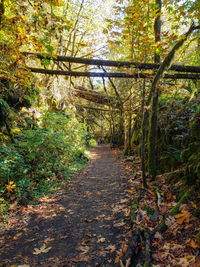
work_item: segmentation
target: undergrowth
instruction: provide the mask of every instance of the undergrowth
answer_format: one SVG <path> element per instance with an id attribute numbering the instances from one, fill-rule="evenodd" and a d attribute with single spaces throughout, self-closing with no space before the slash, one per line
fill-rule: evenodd
<path id="1" fill-rule="evenodd" d="M 0 145 L 0 222 L 6 222 L 6 214 L 9 210 L 10 204 L 15 203 L 25 206 L 29 204 L 34 204 L 42 195 L 51 193 L 67 182 L 72 174 L 78 171 L 86 165 L 89 158 L 89 154 L 88 150 L 89 144 L 95 147 L 95 141 L 88 138 L 88 134 L 86 130 L 86 126 L 77 118 L 73 112 L 69 110 L 67 113 L 51 112 L 45 112 L 31 130 L 31 127 L 19 128 L 16 134 L 14 143 L 4 143 Z"/>

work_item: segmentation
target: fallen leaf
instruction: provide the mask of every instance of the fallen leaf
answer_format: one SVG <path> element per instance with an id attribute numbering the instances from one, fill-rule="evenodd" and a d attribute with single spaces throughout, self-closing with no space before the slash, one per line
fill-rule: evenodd
<path id="1" fill-rule="evenodd" d="M 176 218 L 176 222 L 179 224 L 183 224 L 184 223 L 182 222 L 189 223 L 191 218 L 191 214 L 187 211 L 186 210 L 182 210 L 181 213 L 178 214 L 174 216 Z"/>
<path id="2" fill-rule="evenodd" d="M 171 253 L 169 253 L 171 245 L 170 243 L 165 243 L 164 246 L 159 249 L 160 253 L 161 251 L 162 258 L 167 258 L 167 256 Z"/>
<path id="3" fill-rule="evenodd" d="M 106 250 L 110 250 L 112 252 L 116 251 L 116 247 L 113 245 L 110 245 L 104 249 Z"/>
<path id="4" fill-rule="evenodd" d="M 173 200 L 174 198 L 171 192 L 168 192 L 166 195 L 166 200 L 169 201 Z"/>
<path id="5" fill-rule="evenodd" d="M 84 219 L 84 221 L 89 223 L 93 221 L 93 219 Z"/>
<path id="6" fill-rule="evenodd" d="M 105 218 L 106 221 L 108 221 L 112 220 L 112 217 L 109 217 Z"/>
<path id="7" fill-rule="evenodd" d="M 154 237 L 155 238 L 159 240 L 162 240 L 163 239 L 162 235 L 158 232 L 157 231 Z"/>
<path id="8" fill-rule="evenodd" d="M 198 241 L 192 240 L 188 240 L 187 242 L 188 246 L 189 246 L 195 249 L 198 248 L 199 248 L 199 246 L 197 242 Z"/>
<path id="9" fill-rule="evenodd" d="M 127 207 L 123 205 L 118 205 L 116 206 L 112 209 L 113 213 L 116 213 L 121 212 Z"/>
<path id="10" fill-rule="evenodd" d="M 81 244 L 81 245 L 86 246 L 89 241 L 90 243 L 90 240 L 84 240 Z"/>
<path id="11" fill-rule="evenodd" d="M 92 237 L 92 234 L 91 233 L 87 233 L 86 236 L 91 237 Z"/>
<path id="12" fill-rule="evenodd" d="M 13 238 L 13 240 L 17 240 L 21 237 L 23 233 L 20 233 L 16 234 Z"/>
<path id="13" fill-rule="evenodd" d="M 97 241 L 97 243 L 101 243 L 105 242 L 106 239 L 104 238 L 99 238 Z"/>
<path id="14" fill-rule="evenodd" d="M 44 240 L 44 243 L 46 243 L 56 240 L 53 238 L 48 238 Z"/>
<path id="15" fill-rule="evenodd" d="M 47 249 L 46 244 L 43 244 L 41 248 L 37 249 L 39 248 L 35 248 L 33 254 L 37 255 L 42 253 L 46 253 L 49 252 L 52 247 L 48 247 Z"/>
<path id="16" fill-rule="evenodd" d="M 115 262 L 116 263 L 118 263 L 119 262 L 121 257 L 118 255 L 117 257 L 116 255 Z"/>
<path id="17" fill-rule="evenodd" d="M 119 222 L 119 223 L 114 224 L 114 227 L 120 227 L 125 225 L 127 223 L 123 222 Z"/>
<path id="18" fill-rule="evenodd" d="M 87 253 L 89 251 L 90 247 L 85 245 L 83 246 L 84 245 L 80 246 L 79 245 L 78 250 L 80 250 L 85 253 Z"/>

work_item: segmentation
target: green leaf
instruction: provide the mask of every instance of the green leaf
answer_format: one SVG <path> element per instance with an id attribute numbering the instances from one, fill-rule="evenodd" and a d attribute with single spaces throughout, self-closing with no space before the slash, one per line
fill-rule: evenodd
<path id="1" fill-rule="evenodd" d="M 45 46 L 48 51 L 51 52 L 55 49 L 50 45 L 47 45 Z"/>

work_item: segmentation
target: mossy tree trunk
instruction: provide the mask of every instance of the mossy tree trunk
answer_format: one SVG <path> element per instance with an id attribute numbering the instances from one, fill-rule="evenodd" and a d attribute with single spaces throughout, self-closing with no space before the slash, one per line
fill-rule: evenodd
<path id="1" fill-rule="evenodd" d="M 145 159 L 146 159 L 145 155 L 146 155 L 145 151 L 145 147 L 146 131 L 146 123 L 148 119 L 144 116 L 146 116 L 147 116 L 147 111 L 145 115 L 145 91 L 146 87 L 145 80 L 144 80 L 142 92 L 142 98 L 141 111 L 143 115 L 142 125 L 141 130 L 142 128 L 141 141 L 141 166 L 142 172 L 143 186 L 146 187 L 147 187 L 146 174 L 146 168 Z"/>
<path id="2" fill-rule="evenodd" d="M 151 113 L 150 117 L 148 141 L 148 169 L 149 175 L 153 178 L 157 177 L 156 176 L 156 158 L 157 152 L 156 154 L 157 126 L 157 122 L 158 104 L 158 100 L 159 90 L 156 86 L 152 92 L 153 93 L 152 98 Z M 161 38 L 160 39 L 161 31 L 161 19 L 160 15 L 161 13 L 162 1 L 160 0 L 156 0 L 156 3 L 158 7 L 157 14 L 154 25 L 155 41 L 156 43 L 160 42 Z M 160 57 L 159 53 L 155 53 L 154 58 L 154 62 L 156 63 L 160 63 Z"/>
<path id="3" fill-rule="evenodd" d="M 132 114 L 133 113 L 129 112 L 127 118 L 128 119 L 124 118 L 126 119 L 127 123 L 126 123 L 127 125 L 125 130 L 126 130 L 125 146 L 124 150 L 124 154 L 130 156 L 132 152 L 131 149 L 131 131 L 132 127 L 131 129 L 132 125 Z"/>
<path id="4" fill-rule="evenodd" d="M 4 0 L 1 0 L 0 5 L 0 26 L 1 28 L 2 20 L 5 10 L 4 3 Z"/>
<path id="5" fill-rule="evenodd" d="M 172 49 L 165 58 L 163 62 L 160 66 L 152 82 L 150 93 L 150 97 L 151 95 L 155 98 L 152 103 L 152 109 L 150 125 L 148 140 L 148 160 L 149 174 L 154 178 L 155 178 L 156 172 L 156 164 L 155 166 L 156 158 L 155 150 L 156 140 L 156 134 L 155 134 L 157 126 L 157 106 L 156 104 L 158 91 L 157 86 L 159 82 L 159 81 L 163 75 L 165 70 L 169 68 L 176 52 L 184 43 L 187 39 L 188 37 L 194 30 L 199 29 L 199 26 L 194 26 L 194 22 L 189 29 L 180 39 L 174 46 Z"/>

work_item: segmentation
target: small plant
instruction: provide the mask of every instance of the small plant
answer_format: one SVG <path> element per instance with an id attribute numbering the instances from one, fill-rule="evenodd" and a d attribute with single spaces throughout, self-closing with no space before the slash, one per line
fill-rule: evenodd
<path id="1" fill-rule="evenodd" d="M 9 209 L 9 205 L 8 204 L 5 200 L 4 198 L 0 197 L 0 223 L 4 223 L 3 224 L 7 222 L 6 213 L 7 213 Z"/>

